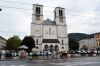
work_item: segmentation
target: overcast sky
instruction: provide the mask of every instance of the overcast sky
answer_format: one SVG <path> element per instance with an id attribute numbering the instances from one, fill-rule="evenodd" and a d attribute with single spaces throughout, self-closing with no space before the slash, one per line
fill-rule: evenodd
<path id="1" fill-rule="evenodd" d="M 2 11 L 0 11 L 0 35 L 6 38 L 7 38 L 14 35 L 19 35 L 21 38 L 27 35 L 30 35 L 30 26 L 32 19 L 31 21 L 32 15 L 32 4 L 38 4 L 36 3 L 43 5 L 44 5 L 44 19 L 49 18 L 52 20 L 53 20 L 54 16 L 53 9 L 54 11 L 55 7 L 62 7 L 66 9 L 66 22 L 68 26 L 67 25 L 68 31 L 68 33 L 77 33 L 75 32 L 81 33 L 85 33 L 89 34 L 99 32 L 100 28 L 100 0 L 0 0 L 0 8 L 2 8 Z"/>

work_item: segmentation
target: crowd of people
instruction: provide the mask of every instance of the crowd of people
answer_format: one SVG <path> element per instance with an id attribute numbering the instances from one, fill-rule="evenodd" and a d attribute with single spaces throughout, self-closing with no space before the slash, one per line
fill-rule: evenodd
<path id="1" fill-rule="evenodd" d="M 16 51 L 12 50 L 8 51 L 10 50 L 1 50 L 0 53 L 0 59 L 12 59 L 17 57 L 18 58 L 25 58 L 29 55 L 28 54 L 25 50 Z"/>
<path id="2" fill-rule="evenodd" d="M 15 58 L 20 59 L 25 59 L 29 56 L 34 57 L 39 57 L 40 56 L 48 58 L 50 57 L 54 59 L 55 58 L 56 58 L 60 57 L 58 58 L 67 57 L 67 54 L 62 52 L 61 53 L 55 52 L 46 51 L 42 52 L 41 51 L 39 52 L 35 52 L 37 51 L 33 52 L 35 51 L 31 52 L 28 53 L 27 51 L 23 50 L 18 51 L 10 50 L 1 50 L 0 53 L 0 59 L 17 59 Z"/>
<path id="3" fill-rule="evenodd" d="M 79 50 L 74 51 L 72 50 L 67 53 L 63 52 L 52 52 L 48 51 L 40 52 L 42 51 L 38 52 L 35 51 L 34 53 L 34 51 L 29 53 L 28 52 L 24 50 L 17 51 L 9 50 L 11 51 L 7 50 L 1 50 L 0 53 L 0 59 L 7 59 L 11 58 L 9 59 L 13 58 L 11 59 L 15 58 L 20 59 L 24 59 L 28 57 L 26 56 L 39 57 L 40 56 L 48 58 L 50 57 L 54 59 L 55 58 L 67 58 L 69 54 L 73 55 L 78 54 L 81 56 L 94 56 L 94 53 L 96 55 L 100 55 L 100 51 L 96 51 L 91 49 L 90 51 L 86 50 L 82 50 L 78 51 Z"/>

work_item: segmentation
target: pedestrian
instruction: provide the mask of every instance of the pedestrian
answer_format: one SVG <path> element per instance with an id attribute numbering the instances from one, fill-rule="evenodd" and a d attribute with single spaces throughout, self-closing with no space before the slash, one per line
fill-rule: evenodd
<path id="1" fill-rule="evenodd" d="M 48 59 L 48 51 L 46 54 L 46 55 Z"/>

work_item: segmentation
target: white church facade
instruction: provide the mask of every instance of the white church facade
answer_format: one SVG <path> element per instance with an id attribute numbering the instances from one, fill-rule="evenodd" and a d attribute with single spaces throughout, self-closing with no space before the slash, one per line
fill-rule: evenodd
<path id="1" fill-rule="evenodd" d="M 52 51 L 50 52 L 55 51 L 67 52 L 68 50 L 68 38 L 67 29 L 66 20 L 65 13 L 65 9 L 60 7 L 56 7 L 54 11 L 54 21 L 52 21 L 49 19 L 43 20 L 43 5 L 35 4 L 33 4 L 33 12 L 32 16 L 31 31 L 31 36 L 34 38 L 35 42 L 36 50 L 39 51 Z"/>

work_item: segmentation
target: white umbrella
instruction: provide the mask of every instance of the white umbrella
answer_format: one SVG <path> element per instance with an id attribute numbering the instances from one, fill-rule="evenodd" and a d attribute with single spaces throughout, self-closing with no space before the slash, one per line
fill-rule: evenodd
<path id="1" fill-rule="evenodd" d="M 25 45 L 23 45 L 17 48 L 21 49 L 27 49 L 29 48 Z"/>

